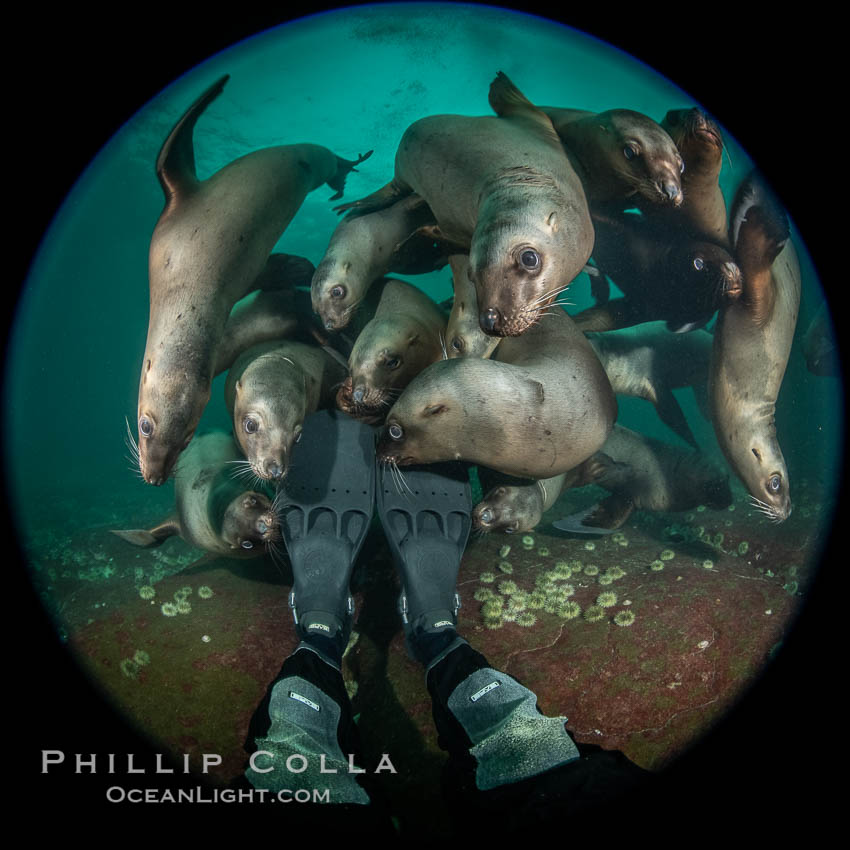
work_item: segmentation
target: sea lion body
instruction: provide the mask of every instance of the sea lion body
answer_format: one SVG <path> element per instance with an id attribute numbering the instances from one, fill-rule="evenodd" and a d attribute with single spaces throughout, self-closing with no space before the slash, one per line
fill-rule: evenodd
<path id="1" fill-rule="evenodd" d="M 336 385 L 344 378 L 344 370 L 341 364 L 324 349 L 292 340 L 281 340 L 255 346 L 242 353 L 229 371 L 225 385 L 226 405 L 233 418 L 235 436 L 254 474 L 265 480 L 279 480 L 287 473 L 293 444 L 299 439 L 305 417 L 318 409 L 332 405 Z"/>
<path id="2" fill-rule="evenodd" d="M 627 395 L 645 399 L 655 406 L 661 419 L 684 440 L 697 449 L 696 441 L 672 390 L 690 386 L 701 395 L 707 383 L 713 342 L 712 334 L 702 329 L 683 334 L 673 334 L 666 330 L 663 323 L 657 322 L 617 331 L 588 334 L 588 338 L 605 370 L 615 394 Z"/>
<path id="3" fill-rule="evenodd" d="M 312 306 L 327 330 L 339 330 L 346 327 L 369 287 L 378 279 L 392 272 L 404 274 L 423 273 L 441 268 L 446 262 L 444 251 L 434 247 L 433 241 L 418 235 L 417 230 L 424 225 L 434 223 L 434 217 L 424 200 L 415 195 L 408 195 L 387 208 L 363 215 L 343 219 L 332 234 L 328 247 L 314 274 L 311 285 Z"/>
<path id="4" fill-rule="evenodd" d="M 390 279 L 385 284 L 375 315 L 365 326 L 357 338 L 348 360 L 349 374 L 336 396 L 339 409 L 355 417 L 381 420 L 385 411 L 416 375 L 443 356 L 446 325 L 446 317 L 433 300 L 416 287 L 403 281 Z"/>
<path id="5" fill-rule="evenodd" d="M 429 366 L 412 381 L 389 412 L 377 455 L 384 462 L 404 465 L 463 459 L 507 474 L 530 478 L 550 478 L 577 466 L 602 446 L 616 418 L 616 401 L 604 371 L 592 348 L 565 312 L 558 308 L 519 338 L 502 339 L 492 359 L 464 358 L 440 361 Z"/>
<path id="6" fill-rule="evenodd" d="M 584 268 L 593 244 L 593 229 L 582 185 L 547 117 L 532 105 L 501 72 L 490 87 L 490 102 L 498 116 L 435 115 L 422 118 L 407 128 L 396 152 L 394 181 L 368 198 L 341 208 L 368 208 L 414 192 L 428 202 L 445 240 L 469 251 L 469 275 L 477 291 L 482 330 L 496 336 L 516 336 L 526 331 L 555 297 Z"/>
<path id="7" fill-rule="evenodd" d="M 624 200 L 638 200 L 657 205 L 681 206 L 683 200 L 681 177 L 683 162 L 676 145 L 662 126 L 647 116 L 633 110 L 615 109 L 599 113 L 583 110 L 543 106 L 541 110 L 549 117 L 583 183 L 589 204 L 594 211 L 610 207 L 621 208 Z"/>
<path id="8" fill-rule="evenodd" d="M 340 190 L 346 173 L 353 165 L 319 145 L 301 144 L 263 148 L 236 159 L 205 180 L 198 180 L 195 173 L 192 134 L 196 120 L 227 82 L 226 76 L 211 87 L 185 113 L 166 140 L 157 160 L 157 173 L 167 201 L 153 233 L 149 252 L 150 320 L 140 382 L 138 410 L 140 469 L 145 481 L 157 485 L 165 482 L 180 452 L 188 445 L 210 395 L 218 343 L 233 305 L 253 288 L 274 246 L 308 193 L 326 182 Z"/>
<path id="9" fill-rule="evenodd" d="M 733 208 L 730 238 L 744 278 L 744 295 L 720 311 L 715 329 L 709 386 L 709 394 L 715 434 L 728 462 L 765 514 L 774 521 L 782 521 L 790 515 L 791 505 L 787 469 L 776 434 L 775 405 L 787 364 L 798 315 L 801 286 L 799 261 L 789 236 L 787 216 L 761 183 L 751 176 L 738 191 Z"/>
<path id="10" fill-rule="evenodd" d="M 222 432 L 211 432 L 194 438 L 180 458 L 175 479 L 175 515 L 167 521 L 149 530 L 125 530 L 113 532 L 135 545 L 155 546 L 176 533 L 191 545 L 210 553 L 236 558 L 249 558 L 264 554 L 265 547 L 279 538 L 279 521 L 266 494 L 251 490 L 233 476 L 233 463 L 242 457 L 233 438 Z"/>
<path id="11" fill-rule="evenodd" d="M 446 350 L 449 358 L 466 357 L 489 358 L 498 345 L 501 338 L 486 334 L 480 327 L 477 296 L 474 285 L 468 275 L 468 255 L 456 254 L 449 257 L 449 261 L 452 272 L 454 296 L 446 330 Z"/>
<path id="12" fill-rule="evenodd" d="M 659 319 L 667 321 L 670 330 L 678 333 L 707 324 L 722 303 L 740 297 L 742 286 L 741 273 L 730 252 L 715 243 L 696 240 L 689 237 L 675 238 L 653 225 L 647 216 L 625 213 L 618 215 L 593 215 L 597 239 L 592 253 L 601 277 L 594 278 L 591 290 L 601 303 L 574 316 L 577 325 L 585 332 L 613 330 Z M 608 289 L 605 274 L 622 290 L 624 297 L 608 301 Z"/>

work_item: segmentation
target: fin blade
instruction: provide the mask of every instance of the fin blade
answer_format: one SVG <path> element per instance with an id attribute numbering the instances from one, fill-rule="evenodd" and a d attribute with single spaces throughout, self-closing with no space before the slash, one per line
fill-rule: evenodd
<path id="1" fill-rule="evenodd" d="M 145 548 L 151 548 L 159 545 L 171 536 L 179 535 L 180 531 L 178 524 L 174 521 L 170 520 L 150 529 L 137 529 L 111 530 L 111 532 L 133 545 Z"/>
<path id="2" fill-rule="evenodd" d="M 578 512 L 553 523 L 554 527 L 566 532 L 585 534 L 611 534 L 622 526 L 634 510 L 634 505 L 628 497 L 613 494 L 601 502 L 584 511 Z"/>

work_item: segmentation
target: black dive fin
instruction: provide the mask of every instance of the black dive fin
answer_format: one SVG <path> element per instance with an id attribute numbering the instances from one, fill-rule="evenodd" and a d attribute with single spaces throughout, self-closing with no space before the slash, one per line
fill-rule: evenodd
<path id="1" fill-rule="evenodd" d="M 613 494 L 601 502 L 584 511 L 576 513 L 553 523 L 554 528 L 572 533 L 589 534 L 610 534 L 622 526 L 634 510 L 634 504 L 628 497 L 617 494 Z"/>
<path id="2" fill-rule="evenodd" d="M 148 530 L 143 529 L 111 530 L 112 533 L 136 546 L 147 548 L 158 546 L 167 539 L 172 536 L 180 534 L 180 527 L 176 520 L 170 519 Z"/>

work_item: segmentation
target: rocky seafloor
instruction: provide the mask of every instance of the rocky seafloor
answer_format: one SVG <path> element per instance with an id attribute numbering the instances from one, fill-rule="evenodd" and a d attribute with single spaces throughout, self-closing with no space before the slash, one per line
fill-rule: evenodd
<path id="1" fill-rule="evenodd" d="M 818 568 L 817 554 L 829 526 L 831 506 L 821 502 L 816 482 L 800 481 L 793 516 L 776 526 L 752 509 L 741 490 L 728 511 L 697 509 L 688 514 L 635 514 L 618 534 L 602 537 L 567 535 L 553 529 L 550 522 L 592 502 L 591 490 L 566 493 L 530 536 L 495 534 L 471 537 L 457 579 L 462 601 L 457 630 L 496 667 L 516 677 L 536 693 L 543 713 L 568 717 L 567 729 L 580 742 L 618 750 L 642 767 L 656 772 L 671 764 L 725 716 L 781 650 Z M 109 526 L 87 521 L 49 529 L 28 539 L 25 550 L 34 586 L 75 658 L 121 713 L 163 753 L 197 766 L 203 753 L 220 754 L 221 761 L 203 781 L 223 786 L 242 774 L 247 757 L 243 749 L 251 714 L 297 641 L 287 601 L 292 576 L 285 556 L 241 561 L 204 558 L 177 537 L 152 550 L 135 549 L 108 532 L 122 522 L 123 506 L 114 508 Z M 438 747 L 422 668 L 407 656 L 396 608 L 397 582 L 385 542 L 376 523 L 355 570 L 356 621 L 344 662 L 344 675 L 368 757 L 388 753 L 398 773 L 379 777 L 399 827 L 424 835 L 446 835 L 449 828 L 438 786 L 445 755 Z M 139 513 L 123 525 L 139 527 Z"/>

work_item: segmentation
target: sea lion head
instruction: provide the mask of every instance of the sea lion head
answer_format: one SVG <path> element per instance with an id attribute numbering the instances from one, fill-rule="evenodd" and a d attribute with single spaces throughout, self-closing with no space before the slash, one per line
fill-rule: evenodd
<path id="1" fill-rule="evenodd" d="M 577 255 L 581 249 L 564 236 L 570 228 L 562 227 L 565 207 L 552 192 L 540 191 L 532 195 L 524 191 L 513 191 L 514 201 L 506 203 L 504 196 L 497 210 L 485 201 L 482 206 L 470 248 L 468 275 L 475 288 L 479 313 L 479 324 L 484 333 L 496 337 L 519 336 L 535 323 L 547 308 L 569 284 L 580 269 L 575 268 Z M 516 185 L 508 184 L 511 189 L 516 190 Z"/>
<path id="2" fill-rule="evenodd" d="M 169 478 L 180 454 L 190 443 L 210 396 L 211 377 L 206 370 L 192 368 L 189 362 L 173 368 L 164 367 L 153 358 L 146 358 L 141 375 L 137 416 L 139 469 L 144 480 L 151 485 L 161 485 Z"/>
<path id="3" fill-rule="evenodd" d="M 539 524 L 542 514 L 542 497 L 538 486 L 499 486 L 490 491 L 481 502 L 476 505 L 472 513 L 473 528 L 482 532 L 501 531 L 507 534 L 529 532 Z"/>
<path id="4" fill-rule="evenodd" d="M 275 357 L 275 366 L 271 381 L 266 381 L 263 371 L 249 367 L 235 384 L 234 409 L 233 414 L 234 434 L 254 474 L 265 480 L 281 481 L 287 473 L 293 445 L 299 441 L 306 412 L 306 375 L 288 356 Z"/>
<path id="5" fill-rule="evenodd" d="M 480 325 L 476 299 L 473 291 L 471 300 L 456 296 L 453 304 L 446 331 L 446 353 L 448 358 L 470 357 L 489 358 L 499 342 L 499 338 L 484 334 Z"/>
<path id="6" fill-rule="evenodd" d="M 350 260 L 339 260 L 329 255 L 325 257 L 316 269 L 311 282 L 311 299 L 313 311 L 318 314 L 326 330 L 338 331 L 346 327 L 362 297 L 362 285 L 358 286 L 358 278 Z"/>
<path id="7" fill-rule="evenodd" d="M 787 470 L 784 459 L 775 436 L 775 428 L 771 427 L 768 431 L 760 429 L 761 433 L 754 431 L 734 450 L 733 467 L 744 483 L 751 497 L 753 507 L 775 522 L 782 522 L 790 516 L 792 508 Z"/>
<path id="8" fill-rule="evenodd" d="M 705 324 L 721 304 L 733 302 L 741 296 L 743 289 L 743 274 L 733 258 L 725 248 L 709 242 L 687 242 L 672 252 L 669 285 L 665 307 L 671 325 L 676 325 L 682 317 L 697 319 L 690 324 Z"/>
<path id="9" fill-rule="evenodd" d="M 408 317 L 390 316 L 385 318 L 376 318 L 369 322 L 358 337 L 349 359 L 349 375 L 337 395 L 337 403 L 340 409 L 357 418 L 380 419 L 411 380 L 440 355 L 440 341 L 427 338 L 426 331 Z"/>
<path id="10" fill-rule="evenodd" d="M 698 107 L 670 110 L 660 124 L 672 139 L 687 163 L 687 171 L 701 171 L 706 169 L 717 170 L 722 157 L 723 141 L 719 125 L 711 119 Z"/>
<path id="11" fill-rule="evenodd" d="M 624 109 L 616 109 L 596 114 L 597 139 L 605 152 L 607 161 L 613 169 L 617 178 L 633 193 L 654 204 L 679 206 L 683 201 L 681 175 L 684 169 L 684 162 L 672 138 L 657 122 L 638 112 Z"/>
<path id="12" fill-rule="evenodd" d="M 379 461 L 397 466 L 463 459 L 456 448 L 457 440 L 453 438 L 453 432 L 464 427 L 465 411 L 461 400 L 464 394 L 462 382 L 454 379 L 457 374 L 457 367 L 477 362 L 465 359 L 439 361 L 426 368 L 404 391 L 389 411 L 384 428 L 380 435 L 376 452 Z"/>
<path id="13" fill-rule="evenodd" d="M 222 537 L 232 548 L 249 550 L 263 547 L 280 539 L 279 520 L 268 497 L 255 491 L 248 491 L 241 494 L 231 501 L 225 511 L 222 524 Z"/>

